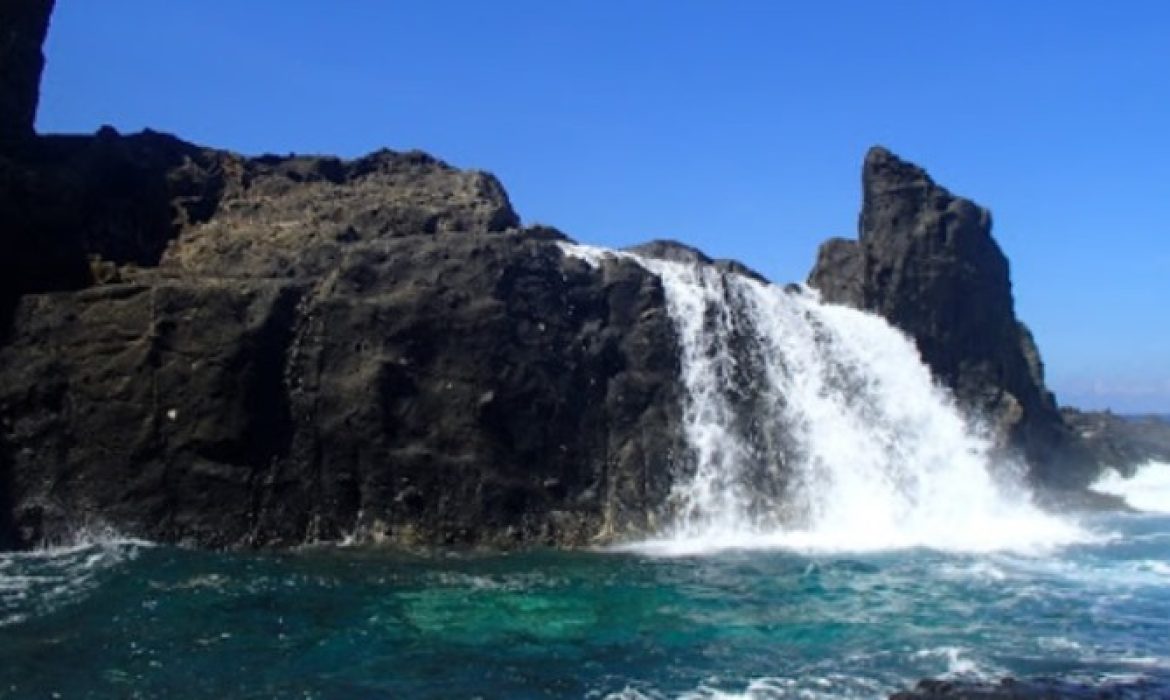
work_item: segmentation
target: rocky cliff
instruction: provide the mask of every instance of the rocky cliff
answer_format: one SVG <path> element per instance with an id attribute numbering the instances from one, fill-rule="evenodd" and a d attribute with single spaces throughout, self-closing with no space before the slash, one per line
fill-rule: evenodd
<path id="1" fill-rule="evenodd" d="M 7 161 L 9 180 L 0 197 L 11 264 L 9 340 L 0 351 L 0 418 L 9 542 L 26 543 L 104 521 L 151 538 L 209 545 L 279 545 L 358 533 L 412 543 L 586 542 L 609 532 L 642 530 L 666 490 L 677 362 L 659 280 L 632 263 L 613 260 L 596 269 L 563 256 L 550 229 L 521 229 L 500 183 L 485 173 L 458 171 L 424 154 L 382 152 L 350 162 L 327 157 L 245 158 L 152 133 L 122 137 L 107 129 L 94 137 L 44 137 L 21 162 Z"/>
<path id="2" fill-rule="evenodd" d="M 807 283 L 821 291 L 823 299 L 878 313 L 915 339 L 925 361 L 973 415 L 987 419 L 1006 445 L 1021 450 L 1032 467 L 1034 480 L 1050 485 L 1076 486 L 1085 484 L 1096 470 L 1095 462 L 1063 420 L 1044 382 L 1043 365 L 1029 329 L 1015 316 L 1008 261 L 991 234 L 991 213 L 936 184 L 922 168 L 902 160 L 884 148 L 876 147 L 867 152 L 862 173 L 863 200 L 857 240 L 833 239 L 823 244 Z"/>
<path id="3" fill-rule="evenodd" d="M 610 256 L 594 266 L 562 254 L 559 231 L 522 225 L 499 182 L 487 173 L 457 170 L 425 154 L 383 151 L 355 160 L 301 156 L 250 158 L 149 131 L 125 137 L 109 127 L 87 136 L 35 136 L 32 131 L 43 38 L 52 2 L 26 2 L 0 9 L 0 107 L 5 142 L 0 148 L 0 494 L 0 547 L 25 546 L 105 523 L 153 539 L 209 546 L 276 546 L 356 535 L 410 544 L 578 544 L 654 529 L 679 464 L 684 464 L 678 349 L 659 278 L 627 259 Z M 1006 260 L 991 237 L 988 212 L 935 186 L 923 171 L 878 148 L 866 158 L 860 240 L 827 242 L 810 280 L 828 299 L 879 312 L 914 336 L 932 368 L 972 410 L 993 416 L 1010 444 L 1028 453 L 1040 482 L 1069 486 L 1086 478 L 1077 442 L 1056 411 L 1031 337 L 1014 316 Z M 747 268 L 668 241 L 639 247 L 642 254 L 692 262 L 759 277 Z"/>
<path id="4" fill-rule="evenodd" d="M 653 526 L 654 504 L 663 502 L 677 433 L 677 357 L 658 279 L 629 261 L 608 260 L 595 268 L 561 254 L 559 233 L 547 228 L 522 229 L 501 185 L 487 173 L 456 170 L 424 154 L 383 151 L 351 162 L 327 157 L 244 157 L 151 132 L 125 137 L 106 127 L 93 136 L 34 136 L 32 130 L 44 39 L 52 2 L 6 3 L 0 13 L 0 118 L 4 147 L 0 152 L 0 393 L 0 546 L 25 545 L 108 523 L 140 536 L 212 546 L 289 544 L 356 534 L 408 543 L 581 543 Z"/>

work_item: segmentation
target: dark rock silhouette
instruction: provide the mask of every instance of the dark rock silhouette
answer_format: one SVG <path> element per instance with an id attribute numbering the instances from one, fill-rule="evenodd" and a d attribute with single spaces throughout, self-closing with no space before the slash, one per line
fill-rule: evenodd
<path id="1" fill-rule="evenodd" d="M 970 412 L 990 420 L 992 429 L 1004 438 L 1004 444 L 1023 451 L 1036 482 L 1065 487 L 1083 486 L 1095 472 L 1096 464 L 1060 416 L 1054 397 L 1045 387 L 1042 362 L 1030 332 L 1015 316 L 1008 262 L 991 234 L 991 213 L 935 184 L 923 169 L 900 159 L 884 148 L 875 147 L 868 152 L 862 171 L 863 201 L 857 241 L 834 239 L 824 243 L 808 281 L 826 300 L 878 313 L 914 338 L 924 359 L 938 379 L 952 390 Z"/>
<path id="2" fill-rule="evenodd" d="M 1134 468 L 1151 461 L 1170 462 L 1170 420 L 1163 416 L 1120 416 L 1110 412 L 1084 411 L 1066 407 L 1061 410 L 1065 422 L 1077 433 L 1079 439 L 1093 454 L 1096 462 L 1103 466 L 1118 469 L 1124 476 L 1132 476 Z"/>
<path id="3" fill-rule="evenodd" d="M 54 0 L 9 0 L 0 4 L 0 153 L 18 149 L 33 137 L 36 110 L 39 99 L 40 78 L 44 63 L 42 48 L 54 4 Z"/>

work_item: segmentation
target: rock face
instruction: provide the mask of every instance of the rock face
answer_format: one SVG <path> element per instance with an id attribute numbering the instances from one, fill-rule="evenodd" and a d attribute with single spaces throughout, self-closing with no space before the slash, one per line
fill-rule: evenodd
<path id="1" fill-rule="evenodd" d="M 1138 466 L 1151 461 L 1170 462 L 1170 418 L 1159 416 L 1124 417 L 1108 412 L 1081 411 L 1071 408 L 1062 408 L 1061 412 L 1066 423 L 1075 431 L 1099 464 L 1117 469 L 1127 476 Z"/>
<path id="2" fill-rule="evenodd" d="M 563 255 L 550 229 L 522 229 L 498 181 L 484 173 L 458 171 L 424 154 L 382 152 L 354 161 L 302 157 L 249 159 L 150 133 L 123 138 L 106 129 L 94 137 L 44 138 L 22 162 L 5 161 L 9 179 L 0 201 L 10 257 L 8 343 L 0 349 L 0 455 L 5 498 L 0 531 L 9 544 L 26 544 L 106 521 L 145 537 L 210 546 L 290 544 L 357 533 L 404 543 L 583 543 L 616 531 L 633 532 L 650 527 L 654 504 L 664 501 L 678 402 L 673 334 L 657 278 L 628 261 L 610 260 L 597 269 Z"/>
<path id="3" fill-rule="evenodd" d="M 54 0 L 8 0 L 0 5 L 0 153 L 17 148 L 32 136 L 39 93 L 40 78 L 44 63 L 42 44 L 46 35 Z"/>
<path id="4" fill-rule="evenodd" d="M 990 421 L 994 430 L 1027 457 L 1037 481 L 1056 486 L 1082 486 L 1094 471 L 1093 461 L 1060 417 L 1054 398 L 1045 388 L 1042 363 L 1030 332 L 1015 316 L 1007 259 L 991 235 L 991 213 L 935 184 L 924 170 L 879 147 L 869 150 L 863 168 L 863 202 L 857 241 L 834 239 L 824 243 L 808 281 L 828 301 L 876 312 L 913 337 L 936 377 L 952 389 L 965 407 Z"/>
<path id="5" fill-rule="evenodd" d="M 261 272 L 289 276 L 321 270 L 296 270 L 289 267 L 301 248 L 337 247 L 373 238 L 454 232 L 501 231 L 519 224 L 498 181 L 485 173 L 459 172 L 422 153 L 398 154 L 383 151 L 349 163 L 333 158 L 244 158 L 228 152 L 198 147 L 167 135 L 149 132 L 125 138 L 106 127 L 94 137 L 44 137 L 27 147 L 23 158 L 0 160 L 0 184 L 4 184 L 0 213 L 6 222 L 4 284 L 10 294 L 82 287 L 111 275 L 117 266 L 153 267 L 165 261 L 182 270 L 251 275 Z M 175 242 L 180 232 L 197 229 L 197 234 Z"/>
<path id="6" fill-rule="evenodd" d="M 244 157 L 151 132 L 123 137 L 107 126 L 93 136 L 32 136 L 41 53 L 51 2 L 6 3 L 0 11 L 4 150 L 0 150 L 0 454 L 0 547 L 24 546 L 106 523 L 137 536 L 209 546 L 279 546 L 354 534 L 404 543 L 579 543 L 650 528 L 668 489 L 671 455 L 678 452 L 678 365 L 659 279 L 629 261 L 612 259 L 595 268 L 561 253 L 559 232 L 546 228 L 522 229 L 501 185 L 487 173 L 456 170 L 424 154 L 382 151 L 351 162 L 327 157 Z"/>

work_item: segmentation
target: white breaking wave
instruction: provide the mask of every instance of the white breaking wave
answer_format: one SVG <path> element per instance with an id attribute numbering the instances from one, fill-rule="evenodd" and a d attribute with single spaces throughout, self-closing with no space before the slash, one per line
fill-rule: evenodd
<path id="1" fill-rule="evenodd" d="M 643 689 L 627 687 L 620 691 L 605 695 L 603 700 L 782 700 L 788 698 L 800 698 L 804 700 L 840 700 L 844 698 L 869 698 L 887 695 L 889 688 L 884 685 L 864 678 L 836 674 L 832 676 L 816 676 L 799 678 L 762 677 L 750 680 L 742 692 L 730 691 L 703 684 L 692 690 L 679 693 L 666 693 L 653 688 Z"/>
<path id="2" fill-rule="evenodd" d="M 135 558 L 142 549 L 153 545 L 147 541 L 124 538 L 108 530 L 79 532 L 69 544 L 22 552 L 0 552 L 0 627 L 48 614 L 82 599 L 95 589 L 102 574 L 124 562 Z"/>
<path id="3" fill-rule="evenodd" d="M 1170 464 L 1161 462 L 1151 461 L 1137 469 L 1132 477 L 1126 478 L 1114 470 L 1108 470 L 1091 486 L 1094 490 L 1124 498 L 1129 505 L 1140 510 L 1159 513 L 1170 513 Z"/>
<path id="4" fill-rule="evenodd" d="M 615 253 L 633 259 L 660 277 L 680 345 L 682 378 L 686 391 L 683 420 L 692 462 L 687 473 L 678 476 L 672 498 L 673 524 L 660 538 L 634 546 L 643 552 L 685 554 L 724 548 L 782 547 L 813 551 L 863 551 L 916 547 L 958 551 L 1037 550 L 1084 540 L 1088 534 L 1074 524 L 1038 510 L 1019 478 L 1019 465 L 993 463 L 991 442 L 966 423 L 950 396 L 934 382 L 911 340 L 876 315 L 823 303 L 813 290 L 790 291 L 716 268 Z M 566 244 L 566 252 L 598 265 L 608 250 Z"/>

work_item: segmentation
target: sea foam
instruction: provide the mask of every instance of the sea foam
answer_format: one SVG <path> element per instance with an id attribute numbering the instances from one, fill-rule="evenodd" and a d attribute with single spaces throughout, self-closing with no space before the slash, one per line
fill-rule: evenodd
<path id="1" fill-rule="evenodd" d="M 1151 461 L 1139 467 L 1131 477 L 1127 478 L 1114 470 L 1108 470 L 1091 486 L 1094 490 L 1124 498 L 1129 505 L 1140 510 L 1157 513 L 1170 514 L 1170 463 Z"/>

